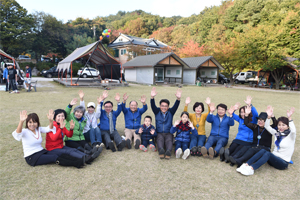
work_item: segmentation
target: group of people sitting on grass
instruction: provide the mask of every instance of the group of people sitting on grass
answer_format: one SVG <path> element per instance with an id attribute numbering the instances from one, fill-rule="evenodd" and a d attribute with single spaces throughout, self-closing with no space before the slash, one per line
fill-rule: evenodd
<path id="1" fill-rule="evenodd" d="M 287 111 L 287 117 L 274 118 L 273 107 L 268 106 L 265 112 L 258 113 L 256 109 L 252 104 L 252 99 L 249 95 L 245 101 L 246 105 L 241 107 L 239 102 L 227 109 L 226 105 L 221 103 L 216 106 L 208 96 L 205 101 L 208 111 L 204 113 L 205 109 L 203 102 L 195 102 L 193 106 L 194 113 L 188 113 L 188 106 L 191 102 L 190 97 L 186 98 L 184 110 L 180 115 L 180 119 L 173 124 L 173 118 L 179 106 L 181 97 L 181 89 L 175 92 L 176 100 L 171 109 L 169 100 L 165 99 L 160 100 L 158 108 L 155 103 L 156 89 L 152 88 L 150 104 L 155 117 L 155 128 L 152 124 L 152 116 L 145 116 L 141 125 L 143 113 L 147 112 L 146 95 L 141 96 L 140 102 L 144 105 L 138 109 L 138 101 L 129 101 L 129 107 L 125 107 L 129 95 L 123 94 L 123 103 L 119 102 L 121 98 L 118 92 L 114 97 L 117 103 L 117 110 L 113 110 L 113 102 L 104 100 L 109 96 L 106 89 L 101 96 L 97 98 L 97 107 L 94 102 L 89 102 L 85 108 L 84 93 L 79 90 L 80 105 L 75 107 L 71 113 L 72 107 L 77 104 L 77 98 L 73 99 L 65 109 L 50 110 L 47 115 L 49 122 L 49 127 L 41 127 L 37 114 L 33 113 L 27 115 L 26 111 L 20 112 L 20 121 L 18 127 L 12 134 L 17 141 L 22 140 L 24 156 L 27 163 L 32 166 L 54 163 L 65 166 L 74 166 L 80 168 L 86 164 L 90 164 L 98 158 L 104 147 L 113 151 L 122 151 L 125 147 L 139 149 L 145 152 L 149 150 L 156 151 L 161 159 L 170 159 L 174 143 L 176 158 L 187 159 L 190 155 L 213 159 L 219 156 L 221 161 L 238 166 L 237 171 L 245 175 L 252 175 L 256 169 L 267 162 L 278 170 L 286 169 L 291 162 L 291 158 L 294 151 L 296 132 L 295 126 L 291 117 L 294 112 L 294 107 Z M 124 132 L 125 138 L 121 137 L 116 127 L 117 119 L 122 110 L 124 114 L 125 128 Z M 228 148 L 224 148 L 228 144 L 230 126 L 234 126 L 235 121 L 239 123 L 237 135 Z M 210 136 L 206 138 L 205 126 L 206 121 L 211 124 Z M 41 133 L 46 133 L 46 150 L 41 146 L 42 138 Z M 275 147 L 271 154 L 272 137 L 275 136 Z M 213 114 L 216 109 L 218 114 Z M 22 128 L 25 121 L 25 129 Z M 238 109 L 239 114 L 235 113 Z"/>

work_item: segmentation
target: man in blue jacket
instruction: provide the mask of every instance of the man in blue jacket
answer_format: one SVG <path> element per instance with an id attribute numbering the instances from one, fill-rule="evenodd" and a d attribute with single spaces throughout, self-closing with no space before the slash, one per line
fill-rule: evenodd
<path id="1" fill-rule="evenodd" d="M 123 96 L 122 110 L 124 114 L 125 124 L 125 128 L 124 132 L 126 137 L 125 139 L 128 149 L 131 149 L 131 142 L 133 137 L 134 139 L 134 143 L 135 149 L 138 149 L 141 143 L 141 139 L 140 135 L 135 133 L 136 130 L 140 127 L 141 123 L 141 117 L 143 113 L 147 111 L 146 97 L 147 96 L 143 95 L 140 100 L 143 105 L 142 109 L 138 108 L 138 103 L 134 100 L 129 103 L 129 108 L 126 108 L 126 100 L 128 99 L 128 95 L 125 93 Z"/>
<path id="2" fill-rule="evenodd" d="M 170 159 L 173 145 L 173 134 L 169 133 L 173 123 L 173 117 L 180 103 L 181 94 L 181 90 L 179 88 L 177 91 L 175 95 L 177 99 L 174 104 L 172 108 L 169 108 L 169 104 L 170 104 L 169 100 L 165 99 L 160 100 L 160 108 L 156 107 L 155 103 L 154 98 L 157 94 L 155 86 L 151 91 L 151 107 L 153 112 L 155 116 L 156 125 L 157 139 L 157 145 L 159 156 L 162 160 L 164 158 L 169 159 Z"/>
<path id="3" fill-rule="evenodd" d="M 201 152 L 203 156 L 204 157 L 208 158 L 208 157 L 212 159 L 217 156 L 219 152 L 222 147 L 226 146 L 229 136 L 229 132 L 230 126 L 234 126 L 234 120 L 232 116 L 233 111 L 234 113 L 234 108 L 232 107 L 228 110 L 229 116 L 229 118 L 226 114 L 227 106 L 224 104 L 219 104 L 217 107 L 217 115 L 213 115 L 213 113 L 216 109 L 213 103 L 210 106 L 210 112 L 206 120 L 207 122 L 211 123 L 212 126 L 210 135 L 205 145 L 201 148 Z M 213 148 L 214 144 L 215 146 L 215 151 Z"/>
<path id="4" fill-rule="evenodd" d="M 6 91 L 5 89 L 6 92 L 9 91 L 8 84 L 9 84 L 8 79 L 8 71 L 7 66 L 5 63 L 5 68 L 3 72 L 3 80 L 7 79 L 6 80 Z"/>
<path id="5" fill-rule="evenodd" d="M 113 111 L 113 103 L 110 101 L 106 101 L 104 104 L 104 111 L 102 108 L 101 112 L 100 119 L 101 124 L 100 125 L 100 129 L 106 146 L 108 149 L 108 147 L 114 152 L 116 151 L 115 146 L 112 140 L 115 142 L 118 149 L 118 151 L 123 151 L 122 150 L 125 146 L 125 142 L 121 137 L 116 129 L 116 122 L 117 118 L 121 112 L 122 111 L 122 107 L 120 101 L 120 96 L 117 92 L 115 99 L 118 103 L 118 107 L 117 111 Z M 100 104 L 101 109 L 103 104 L 103 100 Z M 108 96 L 103 96 L 104 100 Z"/>

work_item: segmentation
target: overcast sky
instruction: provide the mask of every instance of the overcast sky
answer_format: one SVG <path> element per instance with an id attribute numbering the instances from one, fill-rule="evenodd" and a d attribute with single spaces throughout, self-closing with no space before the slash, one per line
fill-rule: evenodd
<path id="1" fill-rule="evenodd" d="M 93 19 L 98 16 L 107 16 L 111 14 L 115 14 L 119 11 L 132 11 L 140 9 L 146 12 L 161 16 L 170 17 L 175 15 L 179 15 L 183 17 L 188 17 L 194 14 L 198 14 L 206 7 L 216 6 L 221 5 L 221 0 L 152 0 L 148 1 L 136 0 L 71 0 L 50 0 L 52 1 L 44 0 L 16 0 L 22 7 L 26 8 L 29 13 L 33 13 L 36 11 L 42 11 L 49 14 L 55 16 L 58 20 L 62 20 L 65 24 L 69 20 L 74 20 L 78 17 Z"/>

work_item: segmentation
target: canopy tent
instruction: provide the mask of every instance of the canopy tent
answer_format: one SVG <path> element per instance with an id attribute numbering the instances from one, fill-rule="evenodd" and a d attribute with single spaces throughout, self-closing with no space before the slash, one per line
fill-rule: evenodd
<path id="1" fill-rule="evenodd" d="M 110 72 L 111 78 L 110 76 L 111 80 L 114 73 L 114 77 L 116 77 L 120 78 L 120 63 L 116 60 L 113 57 L 106 49 L 101 42 L 102 41 L 97 41 L 97 42 L 90 44 L 86 46 L 75 49 L 72 53 L 63 60 L 62 61 L 58 63 L 57 70 L 60 71 L 58 72 L 68 70 L 71 66 L 71 82 L 72 80 L 72 63 L 73 61 L 83 57 L 87 58 L 87 62 L 90 61 L 94 63 L 97 67 L 100 72 L 99 68 L 100 66 L 107 67 L 105 66 L 110 67 L 111 74 Z M 116 69 L 115 65 L 118 65 L 118 69 L 116 73 L 115 71 Z M 114 70 L 115 73 L 111 72 Z M 79 77 L 78 78 L 76 82 L 78 81 Z M 106 78 L 110 78 L 108 77 L 103 77 Z M 101 77 L 103 76 L 102 74 Z"/>
<path id="2" fill-rule="evenodd" d="M 16 68 L 19 69 L 20 69 L 18 64 L 13 57 L 12 57 L 6 53 L 2 50 L 0 48 L 1 62 L 2 60 L 5 64 L 4 58 L 6 58 L 12 60 L 14 64 L 14 68 L 18 67 Z"/>

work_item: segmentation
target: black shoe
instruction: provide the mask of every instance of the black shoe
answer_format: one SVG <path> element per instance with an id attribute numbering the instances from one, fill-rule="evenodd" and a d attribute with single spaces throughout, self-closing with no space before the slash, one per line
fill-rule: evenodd
<path id="1" fill-rule="evenodd" d="M 233 156 L 229 156 L 229 158 L 230 162 L 234 165 L 235 164 L 237 164 L 235 158 L 234 160 Z"/>
<path id="2" fill-rule="evenodd" d="M 230 152 L 228 148 L 226 149 L 225 150 L 224 154 L 225 160 L 230 161 L 229 155 L 230 157 Z"/>
<path id="3" fill-rule="evenodd" d="M 102 152 L 103 148 L 101 145 L 98 149 L 97 147 L 97 151 L 99 152 L 99 154 Z"/>
<path id="4" fill-rule="evenodd" d="M 169 160 L 171 156 L 171 153 L 168 149 L 165 153 L 165 159 Z"/>
<path id="5" fill-rule="evenodd" d="M 92 150 L 93 149 L 87 142 L 84 147 L 84 149 L 88 150 Z"/>
<path id="6" fill-rule="evenodd" d="M 126 144 L 126 143 L 123 139 L 119 145 L 117 145 L 118 151 L 122 151 Z"/>
<path id="7" fill-rule="evenodd" d="M 111 152 L 115 152 L 116 151 L 115 146 L 113 142 L 114 141 L 109 142 L 108 147 L 109 145 L 109 148 L 113 151 Z"/>
<path id="8" fill-rule="evenodd" d="M 223 146 L 220 150 L 219 155 L 220 153 L 220 160 L 222 163 L 225 159 L 224 152 L 225 154 L 225 149 Z"/>
<path id="9" fill-rule="evenodd" d="M 202 156 L 201 149 L 203 147 L 199 146 L 197 148 L 197 153 L 195 154 L 199 157 Z"/>
<path id="10" fill-rule="evenodd" d="M 135 142 L 135 149 L 139 149 L 139 147 L 141 143 L 141 142 L 138 138 Z"/>
<path id="11" fill-rule="evenodd" d="M 130 139 L 127 139 L 126 141 L 126 145 L 128 149 L 131 149 L 132 148 Z"/>
<path id="12" fill-rule="evenodd" d="M 92 144 L 93 149 L 95 147 L 97 147 L 95 146 L 99 143 L 95 142 Z"/>
<path id="13" fill-rule="evenodd" d="M 159 155 L 160 159 L 164 159 L 165 157 L 165 151 L 162 147 L 160 150 L 159 148 Z"/>
<path id="14" fill-rule="evenodd" d="M 230 163 L 230 165 L 232 168 L 235 164 L 234 163 Z"/>
<path id="15" fill-rule="evenodd" d="M 194 148 L 193 146 L 190 152 L 191 154 L 189 155 L 193 156 L 196 156 L 197 154 L 198 149 L 195 145 Z"/>

